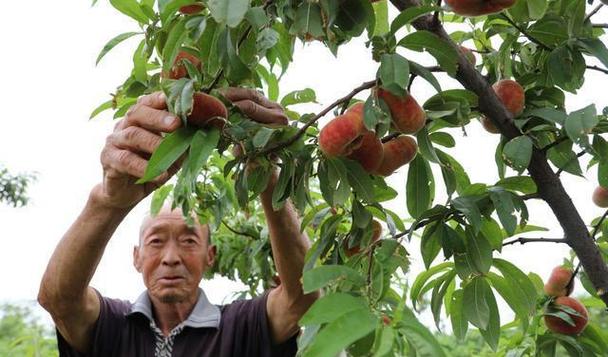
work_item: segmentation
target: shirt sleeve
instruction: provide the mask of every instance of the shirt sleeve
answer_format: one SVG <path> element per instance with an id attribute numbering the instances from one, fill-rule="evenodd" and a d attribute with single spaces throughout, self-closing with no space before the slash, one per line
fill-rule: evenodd
<path id="1" fill-rule="evenodd" d="M 224 317 L 233 320 L 234 336 L 235 340 L 241 343 L 242 350 L 237 352 L 238 346 L 234 351 L 240 355 L 266 357 L 287 357 L 295 356 L 297 351 L 297 334 L 281 344 L 274 344 L 272 340 L 270 328 L 267 313 L 266 304 L 269 291 L 266 291 L 262 296 L 249 300 L 241 300 L 234 302 L 230 305 L 230 309 Z"/>
<path id="2" fill-rule="evenodd" d="M 87 354 L 80 353 L 71 346 L 68 343 L 58 330 L 56 330 L 57 335 L 58 347 L 60 357 L 83 357 L 112 356 L 116 346 L 120 337 L 119 333 L 126 322 L 126 315 L 132 305 L 127 301 L 108 298 L 103 296 L 95 289 L 100 302 L 100 312 L 97 320 L 93 328 L 91 346 L 91 351 Z"/>

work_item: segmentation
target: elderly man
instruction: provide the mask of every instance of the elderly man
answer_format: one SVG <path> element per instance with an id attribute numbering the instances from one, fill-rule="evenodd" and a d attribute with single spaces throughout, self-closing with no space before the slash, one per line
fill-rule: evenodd
<path id="1" fill-rule="evenodd" d="M 301 280 L 304 257 L 309 246 L 308 238 L 299 232 L 299 217 L 290 202 L 277 211 L 272 210 L 271 198 L 277 173 L 260 197 L 269 229 L 274 260 L 281 282 L 278 287 L 253 300 L 241 300 L 219 307 L 211 304 L 199 286 L 203 274 L 214 262 L 215 248 L 210 242 L 209 226 L 196 225 L 188 228 L 180 212 L 164 208 L 156 217 L 147 217 L 142 225 L 139 243 L 133 250 L 133 265 L 142 275 L 147 290 L 133 303 L 104 297 L 89 285 L 106 245 L 117 227 L 133 207 L 160 185 L 167 181 L 180 167 L 174 166 L 151 183 L 140 185 L 134 183 L 143 175 L 149 156 L 160 143 L 162 133 L 172 132 L 181 125 L 180 120 L 168 112 L 165 96 L 159 92 L 142 97 L 116 126 L 102 151 L 103 181 L 92 189 L 84 209 L 57 246 L 42 280 L 38 300 L 51 315 L 57 327 L 60 355 L 70 356 L 295 356 L 299 319 L 316 298 L 316 294 L 303 294 Z M 286 123 L 286 117 L 280 107 L 252 90 L 231 88 L 224 95 L 254 120 L 265 123 Z"/>

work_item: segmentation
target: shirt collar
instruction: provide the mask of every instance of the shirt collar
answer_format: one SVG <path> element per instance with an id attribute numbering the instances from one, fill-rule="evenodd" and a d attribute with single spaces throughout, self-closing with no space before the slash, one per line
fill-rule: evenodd
<path id="1" fill-rule="evenodd" d="M 199 287 L 199 294 L 197 302 L 193 310 L 188 317 L 182 324 L 183 326 L 187 326 L 195 328 L 200 328 L 209 327 L 218 328 L 219 326 L 221 314 L 220 309 L 216 306 L 210 303 L 203 290 Z M 144 291 L 131 306 L 131 310 L 127 314 L 128 317 L 137 313 L 144 315 L 148 320 L 153 321 L 152 304 L 147 291 Z"/>

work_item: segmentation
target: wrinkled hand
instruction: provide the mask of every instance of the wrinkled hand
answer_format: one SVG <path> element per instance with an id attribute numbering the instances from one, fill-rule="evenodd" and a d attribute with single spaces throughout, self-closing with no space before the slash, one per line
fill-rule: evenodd
<path id="1" fill-rule="evenodd" d="M 171 133 L 181 126 L 181 121 L 167 110 L 166 97 L 162 92 L 156 92 L 139 98 L 138 102 L 128 110 L 125 118 L 118 122 L 113 131 L 107 138 L 101 154 L 101 162 L 103 169 L 103 182 L 96 187 L 94 191 L 101 203 L 112 208 L 128 208 L 134 206 L 149 194 L 168 180 L 178 171 L 180 164 L 176 163 L 168 170 L 152 181 L 144 184 L 136 184 L 135 182 L 144 175 L 150 156 L 159 145 L 162 140 L 161 133 Z"/>
<path id="2" fill-rule="evenodd" d="M 262 94 L 255 90 L 246 88 L 231 87 L 222 90 L 221 92 L 224 97 L 232 102 L 236 106 L 246 115 L 253 120 L 263 124 L 276 125 L 287 125 L 288 119 L 284 112 L 283 108 L 279 104 L 269 100 Z"/>

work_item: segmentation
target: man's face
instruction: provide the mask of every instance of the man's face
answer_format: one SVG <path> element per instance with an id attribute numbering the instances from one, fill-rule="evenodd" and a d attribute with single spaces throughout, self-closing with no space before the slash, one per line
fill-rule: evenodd
<path id="1" fill-rule="evenodd" d="M 134 264 L 138 271 L 142 273 L 144 281 L 150 295 L 163 303 L 177 303 L 196 299 L 199 284 L 206 269 L 212 266 L 215 255 L 215 247 L 208 244 L 208 228 L 197 223 L 190 229 L 185 222 L 179 209 L 171 211 L 165 207 L 156 217 L 149 217 L 145 219 L 140 232 L 140 246 L 134 248 Z"/>

